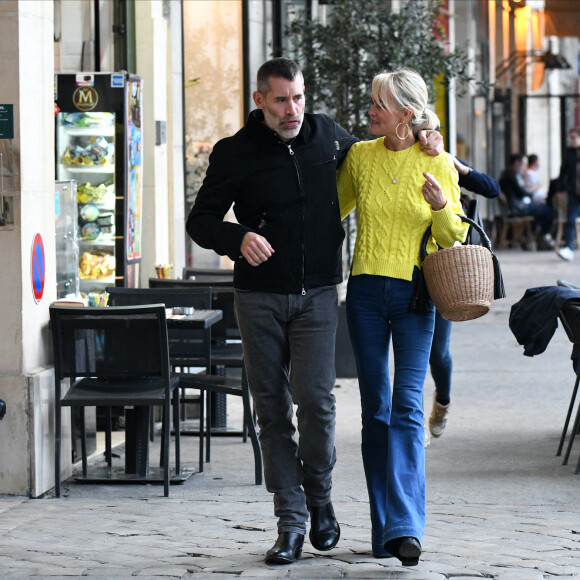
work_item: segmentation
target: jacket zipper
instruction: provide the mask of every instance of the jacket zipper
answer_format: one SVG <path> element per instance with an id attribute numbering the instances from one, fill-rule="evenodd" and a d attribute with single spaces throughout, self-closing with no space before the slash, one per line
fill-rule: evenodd
<path id="1" fill-rule="evenodd" d="M 304 198 L 301 178 L 298 165 L 295 156 L 291 143 L 284 143 L 287 147 L 290 155 L 294 164 L 298 179 L 300 196 L 302 201 L 302 269 L 302 286 L 301 293 L 303 296 L 306 295 L 305 286 L 305 257 L 304 238 L 305 226 L 304 203 Z"/>

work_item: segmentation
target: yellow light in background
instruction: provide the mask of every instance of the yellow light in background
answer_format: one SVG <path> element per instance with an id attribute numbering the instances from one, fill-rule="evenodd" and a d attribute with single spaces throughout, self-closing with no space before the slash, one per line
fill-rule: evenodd
<path id="1" fill-rule="evenodd" d="M 544 11 L 533 10 L 531 15 L 532 21 L 532 27 L 533 49 L 541 51 L 544 37 Z"/>
<path id="2" fill-rule="evenodd" d="M 529 27 L 532 14 L 532 10 L 528 5 L 521 8 L 517 8 L 514 12 L 515 20 L 514 19 L 515 39 L 516 49 L 519 51 L 527 51 L 527 44 Z"/>
<path id="3" fill-rule="evenodd" d="M 533 49 L 539 51 L 542 49 L 544 34 L 544 12 L 535 10 L 531 14 L 532 32 L 532 39 Z M 537 62 L 533 66 L 532 89 L 534 91 L 538 90 L 543 82 L 545 70 L 545 64 Z"/>

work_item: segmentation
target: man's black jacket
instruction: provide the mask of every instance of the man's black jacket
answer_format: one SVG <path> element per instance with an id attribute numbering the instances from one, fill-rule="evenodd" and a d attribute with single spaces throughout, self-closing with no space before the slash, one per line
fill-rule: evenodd
<path id="1" fill-rule="evenodd" d="M 221 140 L 214 146 L 206 176 L 185 226 L 195 243 L 235 260 L 234 285 L 237 289 L 282 293 L 297 293 L 312 288 L 337 284 L 342 280 L 342 246 L 344 231 L 341 224 L 336 187 L 336 171 L 351 145 L 358 140 L 327 117 L 319 114 L 305 114 L 301 130 L 291 143 L 283 143 L 275 132 L 264 125 L 262 111 L 256 110 L 251 112 L 246 126 L 233 136 Z M 256 267 L 249 265 L 240 253 L 242 238 L 250 230 L 265 236 L 275 251 L 267 261 Z M 238 224 L 222 221 L 232 204 Z"/>
<path id="2" fill-rule="evenodd" d="M 509 326 L 518 342 L 524 346 L 524 355 L 533 356 L 544 352 L 558 325 L 558 315 L 563 306 L 570 300 L 580 301 L 580 293 L 576 290 L 559 286 L 546 286 L 527 289 L 523 297 L 511 307 L 509 319 Z"/>

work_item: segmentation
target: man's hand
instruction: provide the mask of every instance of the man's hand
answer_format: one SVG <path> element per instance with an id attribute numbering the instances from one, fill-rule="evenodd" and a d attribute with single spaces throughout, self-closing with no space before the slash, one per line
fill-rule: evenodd
<path id="1" fill-rule="evenodd" d="M 434 130 L 423 130 L 419 132 L 418 136 L 420 143 L 420 149 L 429 155 L 434 156 L 441 154 L 444 150 L 443 139 L 440 133 Z"/>
<path id="2" fill-rule="evenodd" d="M 274 250 L 266 239 L 262 236 L 253 232 L 249 232 L 244 235 L 240 249 L 242 254 L 249 264 L 253 266 L 258 266 L 269 258 L 274 252 Z"/>

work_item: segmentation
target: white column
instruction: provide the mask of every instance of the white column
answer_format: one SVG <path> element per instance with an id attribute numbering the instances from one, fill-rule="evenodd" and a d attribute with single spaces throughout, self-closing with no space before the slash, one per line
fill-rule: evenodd
<path id="1" fill-rule="evenodd" d="M 5 169 L 4 186 L 13 197 L 14 225 L 0 227 L 0 296 L 0 397 L 7 403 L 7 415 L 0 423 L 0 493 L 39 495 L 52 486 L 51 470 L 53 449 L 49 443 L 53 441 L 50 397 L 52 392 L 51 349 L 48 333 L 48 306 L 56 295 L 54 232 L 54 192 L 53 3 L 35 0 L 5 0 L 0 3 L 0 86 L 0 103 L 14 105 L 14 140 L 0 140 Z M 45 270 L 44 292 L 39 302 L 34 300 L 31 271 L 32 241 L 37 232 L 43 237 L 45 255 Z M 41 452 L 44 443 L 50 446 Z"/>

